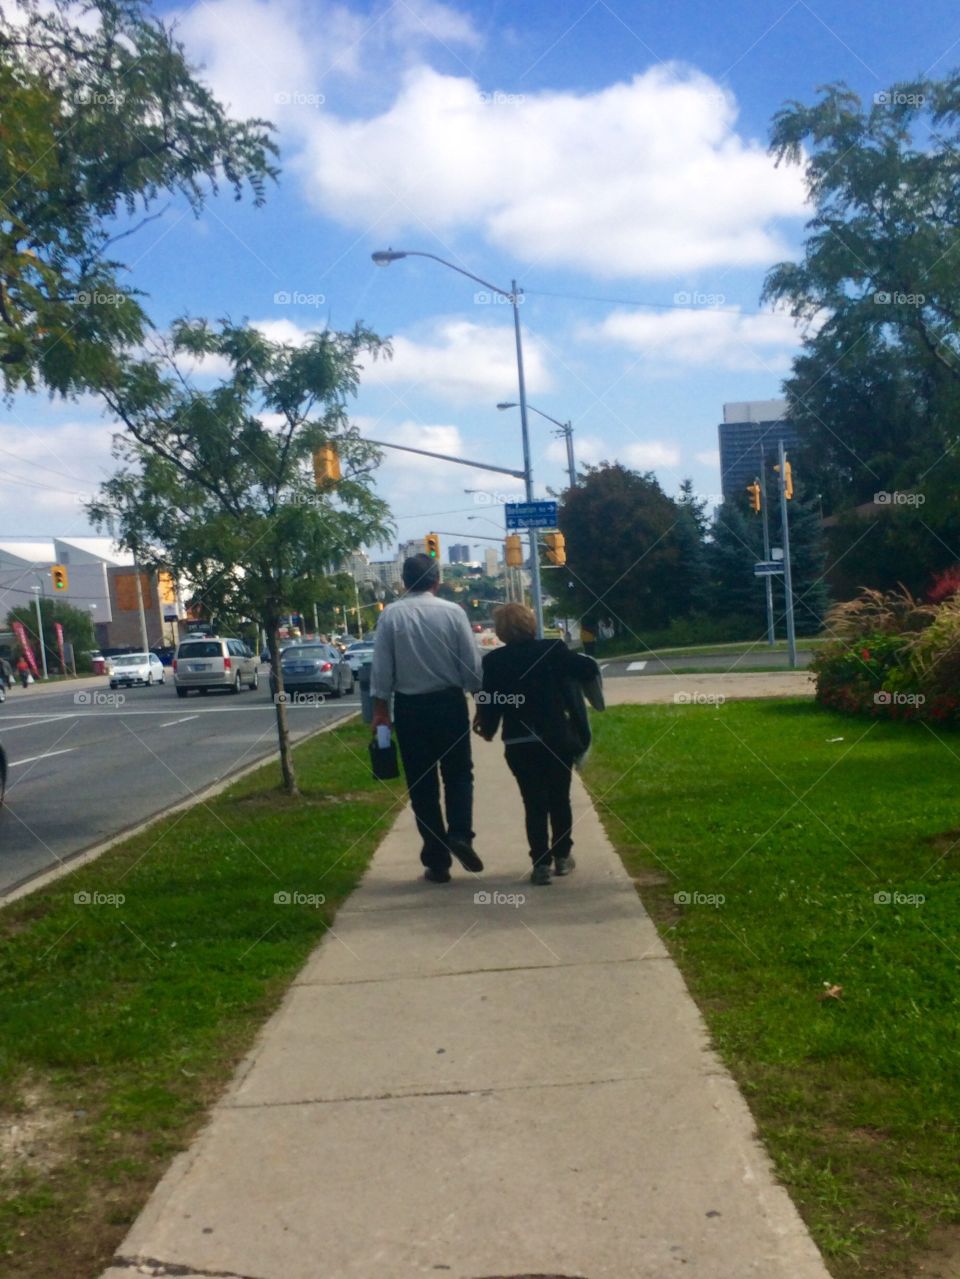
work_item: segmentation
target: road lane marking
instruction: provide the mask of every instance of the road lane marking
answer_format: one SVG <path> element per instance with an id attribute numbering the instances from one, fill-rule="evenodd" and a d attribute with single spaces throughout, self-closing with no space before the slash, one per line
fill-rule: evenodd
<path id="1" fill-rule="evenodd" d="M 64 748 L 59 750 L 48 752 L 48 753 L 16 761 L 10 763 L 9 767 L 12 768 L 71 752 L 79 748 Z"/>
<path id="2" fill-rule="evenodd" d="M 628 672 L 644 670 L 648 664 L 646 660 L 641 661 L 635 661 L 628 664 L 627 669 Z"/>
<path id="3" fill-rule="evenodd" d="M 172 726 L 193 720 L 199 717 L 199 713 L 197 714 L 191 715 L 161 724 L 160 728 Z"/>

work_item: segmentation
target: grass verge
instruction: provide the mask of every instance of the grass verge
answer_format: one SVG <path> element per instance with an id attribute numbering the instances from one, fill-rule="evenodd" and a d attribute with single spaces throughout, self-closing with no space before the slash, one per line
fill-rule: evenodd
<path id="1" fill-rule="evenodd" d="M 730 702 L 720 707 L 623 707 L 610 710 L 600 719 L 587 781 L 608 830 L 709 1024 L 715 1043 L 744 1092 L 775 1165 L 838 1279 L 902 1279 L 906 1275 L 955 1279 L 960 1273 L 960 1197 L 958 1193 L 960 1086 L 960 939 L 960 787 L 960 740 L 923 726 L 855 722 L 799 701 Z"/>
<path id="2" fill-rule="evenodd" d="M 338 904 L 353 889 L 394 814 L 401 789 L 371 780 L 366 746 L 370 730 L 353 723 L 312 739 L 295 749 L 302 796 L 293 802 L 275 790 L 276 764 L 266 765 L 214 798 L 133 836 L 91 864 L 0 912 L 0 1271 L 8 1277 L 88 1279 L 102 1270 L 174 1153 L 184 1148 L 313 946 L 322 938 Z"/>

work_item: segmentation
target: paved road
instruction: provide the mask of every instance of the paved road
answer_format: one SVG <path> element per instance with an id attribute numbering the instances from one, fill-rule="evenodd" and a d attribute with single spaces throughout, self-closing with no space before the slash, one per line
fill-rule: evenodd
<path id="1" fill-rule="evenodd" d="M 640 658 L 598 658 L 606 677 L 664 675 L 691 670 L 705 670 L 736 673 L 741 670 L 758 668 L 782 670 L 788 665 L 786 651 L 771 651 L 761 645 L 749 652 L 719 652 L 681 655 L 667 654 L 662 657 L 652 653 Z M 798 668 L 805 668 L 814 654 L 809 650 L 798 649 Z"/>
<path id="2" fill-rule="evenodd" d="M 105 679 L 93 688 L 15 691 L 0 708 L 0 735 L 10 763 L 6 804 L 0 811 L 0 893 L 158 813 L 275 750 L 276 740 L 274 710 L 263 671 L 260 690 L 234 696 L 226 692 L 178 699 L 169 677 L 163 686 L 125 690 L 120 706 L 104 700 L 110 691 Z M 290 706 L 290 722 L 295 739 L 358 708 L 359 697 L 353 696 L 331 701 L 322 707 Z"/>

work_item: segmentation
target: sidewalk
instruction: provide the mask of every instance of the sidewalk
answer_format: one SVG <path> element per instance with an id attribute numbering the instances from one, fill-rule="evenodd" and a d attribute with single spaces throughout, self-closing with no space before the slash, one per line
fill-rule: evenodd
<path id="1" fill-rule="evenodd" d="M 578 781 L 574 782 L 578 868 L 570 878 L 536 890 L 527 883 L 519 799 L 498 745 L 476 745 L 478 846 L 488 870 L 476 880 L 460 871 L 448 886 L 418 880 L 417 842 L 410 811 L 403 812 L 321 947 L 312 955 L 191 1149 L 175 1161 L 121 1247 L 108 1279 L 139 1273 L 277 1279 L 522 1279 L 662 1279 L 671 1274 L 714 1279 L 828 1279 L 827 1272 L 786 1193 L 776 1184 L 739 1091 L 707 1045 L 704 1025 Z M 323 882 L 293 887 L 322 892 Z"/>

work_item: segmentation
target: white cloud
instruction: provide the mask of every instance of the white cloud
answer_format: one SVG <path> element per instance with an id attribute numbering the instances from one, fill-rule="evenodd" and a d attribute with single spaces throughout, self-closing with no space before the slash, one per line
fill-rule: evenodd
<path id="1" fill-rule="evenodd" d="M 720 458 L 719 449 L 714 448 L 698 452 L 694 455 L 697 462 L 705 466 L 709 466 L 719 468 L 720 462 Z"/>
<path id="2" fill-rule="evenodd" d="M 421 505 L 426 494 L 443 494 L 446 501 L 465 508 L 475 505 L 480 515 L 489 509 L 489 499 L 464 495 L 463 489 L 471 489 L 510 495 L 510 501 L 522 496 L 522 483 L 517 480 L 434 458 L 385 447 L 382 461 L 377 470 L 377 488 L 398 514 L 403 515 L 403 505 Z M 425 424 L 408 419 L 395 424 L 387 424 L 368 416 L 351 414 L 351 424 L 357 427 L 364 438 L 421 449 L 454 457 L 475 456 L 480 450 L 465 443 L 458 427 L 448 424 Z"/>
<path id="3" fill-rule="evenodd" d="M 491 241 L 518 256 L 610 276 L 665 276 L 721 265 L 765 265 L 789 252 L 777 232 L 769 228 L 770 220 L 804 213 L 803 177 L 795 166 L 777 168 L 763 147 L 736 134 L 734 102 L 713 80 L 691 69 L 663 65 L 594 93 L 550 92 L 519 94 L 484 92 L 469 78 L 444 75 L 423 66 L 411 70 L 391 107 L 371 118 L 346 119 L 329 110 L 318 115 L 308 131 L 299 165 L 311 197 L 324 212 L 351 226 L 375 224 L 384 236 L 409 227 L 443 232 L 478 225 Z"/>
<path id="4" fill-rule="evenodd" d="M 178 34 L 202 69 L 202 78 L 237 115 L 269 118 L 282 130 L 298 134 L 312 127 L 319 115 L 343 97 L 351 84 L 383 90 L 430 45 L 477 47 L 482 42 L 470 18 L 435 0 L 383 0 L 364 14 L 344 4 L 316 2 L 307 5 L 291 0 L 206 0 L 179 11 Z"/>
<path id="5" fill-rule="evenodd" d="M 116 470 L 117 464 L 111 454 L 111 440 L 118 426 L 101 422 L 74 422 L 30 428 L 19 422 L 0 426 L 4 449 L 0 463 L 0 526 L 9 532 L 34 531 L 45 534 L 88 531 L 89 525 L 82 505 L 96 496 L 100 483 Z"/>
<path id="6" fill-rule="evenodd" d="M 364 380 L 365 385 L 393 387 L 406 386 L 456 402 L 487 401 L 492 411 L 497 401 L 517 394 L 517 368 L 513 332 L 506 324 L 494 327 L 461 320 L 437 321 L 426 341 L 401 336 L 392 337 L 393 360 L 377 360 L 366 368 Z M 527 334 L 524 344 L 524 361 L 527 389 L 532 395 L 551 388 L 542 345 Z"/>
<path id="7" fill-rule="evenodd" d="M 653 441 L 640 441 L 623 446 L 619 451 L 620 459 L 633 468 L 644 470 L 652 470 L 660 467 L 675 468 L 680 464 L 680 451 L 674 446 L 663 441 L 651 440 Z"/>
<path id="8" fill-rule="evenodd" d="M 613 311 L 600 324 L 582 329 L 583 338 L 619 344 L 653 362 L 687 367 L 702 366 L 726 370 L 782 372 L 789 368 L 791 355 L 799 348 L 800 334 L 793 320 L 782 312 L 767 312 L 756 315 L 745 315 L 736 310 L 693 308 L 660 313 L 622 310 Z"/>

